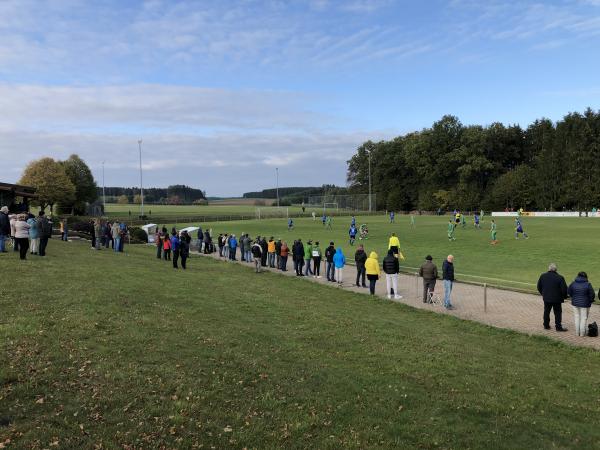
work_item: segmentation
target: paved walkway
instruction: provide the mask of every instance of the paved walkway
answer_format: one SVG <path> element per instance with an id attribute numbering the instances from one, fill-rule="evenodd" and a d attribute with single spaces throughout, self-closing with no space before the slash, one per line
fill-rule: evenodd
<path id="1" fill-rule="evenodd" d="M 400 274 L 398 290 L 403 299 L 394 301 L 409 305 L 416 308 L 429 310 L 442 314 L 446 314 L 483 323 L 495 327 L 515 330 L 531 335 L 541 335 L 574 345 L 600 349 L 600 337 L 593 338 L 575 336 L 574 329 L 573 309 L 569 303 L 563 304 L 563 326 L 570 331 L 564 332 L 555 332 L 554 327 L 550 330 L 543 329 L 542 322 L 543 305 L 540 297 L 536 295 L 492 288 L 488 288 L 484 294 L 484 287 L 465 283 L 454 283 L 452 295 L 453 310 L 446 310 L 441 304 L 426 304 L 422 302 L 422 279 L 415 275 Z M 348 264 L 344 269 L 344 282 L 340 288 L 369 295 L 369 289 L 354 286 L 356 271 L 354 266 Z M 321 274 L 323 278 L 304 277 L 305 280 L 333 286 L 338 285 L 327 281 L 325 274 L 325 264 L 322 263 Z M 376 284 L 376 295 L 387 299 L 385 275 Z M 292 259 L 288 259 L 288 272 L 268 268 L 262 270 L 278 272 L 282 275 L 295 276 Z M 600 306 L 593 304 L 588 321 L 600 321 Z M 443 284 L 439 279 L 435 290 L 443 301 Z M 196 252 L 191 252 L 195 255 L 227 261 L 216 253 L 210 255 L 201 255 Z M 242 263 L 238 258 L 238 263 L 254 268 L 253 263 Z M 551 324 L 553 327 L 553 315 Z"/>

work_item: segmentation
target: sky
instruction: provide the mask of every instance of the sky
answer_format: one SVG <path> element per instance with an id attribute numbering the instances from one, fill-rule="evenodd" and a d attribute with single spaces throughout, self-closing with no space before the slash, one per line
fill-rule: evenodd
<path id="1" fill-rule="evenodd" d="M 525 126 L 542 116 L 556 121 L 569 112 L 600 107 L 600 0 L 447 0 L 345 0 L 241 0 L 237 1 L 169 0 L 126 1 L 122 0 L 0 0 L 0 181 L 17 182 L 28 161 L 46 156 L 61 160 L 76 152 L 87 162 L 101 186 L 103 161 L 106 186 L 134 186 L 139 184 L 139 142 L 141 138 L 144 186 L 164 187 L 173 184 L 185 184 L 205 190 L 208 196 L 238 196 L 245 192 L 275 187 L 277 167 L 280 186 L 345 185 L 347 161 L 364 141 L 386 139 L 430 126 L 446 114 L 456 115 L 465 124 L 516 123 Z"/>

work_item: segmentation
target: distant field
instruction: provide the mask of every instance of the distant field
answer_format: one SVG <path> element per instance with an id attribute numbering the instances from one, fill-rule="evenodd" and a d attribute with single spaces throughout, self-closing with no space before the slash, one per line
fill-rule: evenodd
<path id="1" fill-rule="evenodd" d="M 258 207 L 265 214 L 271 214 L 277 211 L 284 214 L 287 207 L 280 208 L 268 206 L 254 206 L 254 198 L 251 202 L 238 199 L 219 201 L 206 205 L 144 205 L 144 213 L 151 218 L 152 215 L 161 217 L 170 216 L 181 218 L 188 216 L 217 215 L 238 215 L 242 214 L 247 215 L 254 216 Z M 105 212 L 108 217 L 119 217 L 128 216 L 130 211 L 133 217 L 139 216 L 140 212 L 140 205 L 135 204 L 120 205 L 122 204 L 107 204 Z M 289 207 L 289 211 L 294 213 L 301 211 L 301 207 Z"/>
<path id="2" fill-rule="evenodd" d="M 456 241 L 448 242 L 446 228 L 449 216 L 416 216 L 416 228 L 411 228 L 408 216 L 398 216 L 393 226 L 385 216 L 357 217 L 357 223 L 368 223 L 371 237 L 365 243 L 368 251 L 375 250 L 382 259 L 386 252 L 389 235 L 393 230 L 399 236 L 406 259 L 402 264 L 404 270 L 412 270 L 420 265 L 427 254 L 431 254 L 439 267 L 449 252 L 455 255 L 455 264 L 459 279 L 489 283 L 495 285 L 532 290 L 540 273 L 546 270 L 549 262 L 557 262 L 560 271 L 570 282 L 580 270 L 586 270 L 596 288 L 600 288 L 600 259 L 595 257 L 595 250 L 600 247 L 600 219 L 584 218 L 523 218 L 525 230 L 530 236 L 529 240 L 514 240 L 514 218 L 497 218 L 499 245 L 490 246 L 490 218 L 486 217 L 481 230 L 475 230 L 470 219 L 466 229 L 458 228 L 456 232 Z M 286 219 L 240 221 L 203 224 L 212 227 L 215 237 L 221 232 L 258 234 L 283 238 L 290 243 L 297 238 L 319 240 L 324 248 L 331 239 L 342 248 L 347 256 L 352 257 L 356 248 L 348 244 L 348 232 L 350 217 L 334 218 L 332 231 L 325 230 L 320 221 L 313 222 L 311 218 L 295 219 L 295 231 L 288 232 Z"/>

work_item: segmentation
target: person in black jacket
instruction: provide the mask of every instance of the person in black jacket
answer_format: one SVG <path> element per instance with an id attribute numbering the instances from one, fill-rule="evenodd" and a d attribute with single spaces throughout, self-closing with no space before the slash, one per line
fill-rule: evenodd
<path id="1" fill-rule="evenodd" d="M 181 259 L 181 263 L 182 269 L 186 270 L 186 262 L 189 256 L 191 237 L 186 231 L 181 232 L 180 242 L 179 255 Z"/>
<path id="2" fill-rule="evenodd" d="M 545 329 L 550 329 L 550 311 L 554 309 L 555 325 L 556 331 L 564 332 L 568 330 L 562 327 L 562 304 L 567 297 L 568 293 L 568 289 L 564 277 L 558 274 L 556 264 L 551 263 L 547 272 L 542 274 L 539 279 L 537 284 L 537 288 L 542 297 L 544 302 L 543 325 Z"/>
<path id="3" fill-rule="evenodd" d="M 304 263 L 304 247 L 300 238 L 295 243 L 293 247 L 293 257 L 295 265 L 296 273 L 297 276 L 304 276 L 302 270 Z"/>
<path id="4" fill-rule="evenodd" d="M 276 266 L 278 270 L 281 270 L 281 248 L 282 244 L 281 239 L 277 239 L 275 246 L 276 262 Z"/>
<path id="5" fill-rule="evenodd" d="M 335 245 L 334 247 L 334 242 L 330 242 L 330 245 L 326 248 L 325 252 L 326 268 L 326 272 L 327 280 L 331 282 L 335 282 L 335 268 L 333 258 L 336 252 Z"/>
<path id="6" fill-rule="evenodd" d="M 266 240 L 264 236 L 260 241 L 260 245 L 262 250 L 261 261 L 261 266 L 266 268 L 267 264 L 268 252 L 268 245 Z"/>
<path id="7" fill-rule="evenodd" d="M 361 286 L 360 282 L 362 279 L 362 287 L 367 288 L 365 281 L 366 276 L 366 272 L 365 263 L 367 259 L 367 255 L 362 244 L 358 248 L 355 254 L 355 262 L 357 271 L 356 282 L 356 286 L 359 287 Z"/>
<path id="8" fill-rule="evenodd" d="M 398 259 L 395 255 L 393 249 L 390 249 L 387 255 L 384 259 L 382 265 L 383 270 L 386 275 L 386 281 L 387 287 L 388 299 L 392 299 L 392 295 L 396 299 L 400 299 L 403 297 L 398 294 L 398 283 L 399 263 Z"/>
<path id="9" fill-rule="evenodd" d="M 0 210 L 0 252 L 4 253 L 6 252 L 5 245 L 5 241 L 8 236 L 10 236 L 11 229 L 10 226 L 10 220 L 8 216 L 9 211 L 7 206 L 3 206 Z"/>
<path id="10" fill-rule="evenodd" d="M 576 334 L 579 336 L 585 336 L 587 327 L 586 324 L 589 313 L 589 310 L 595 298 L 595 292 L 593 287 L 589 281 L 586 272 L 579 272 L 579 273 L 575 280 L 568 286 L 568 294 L 571 299 L 571 303 L 573 308 Z"/>
<path id="11" fill-rule="evenodd" d="M 447 259 L 444 262 L 442 267 L 443 275 L 442 277 L 444 285 L 444 307 L 447 309 L 453 309 L 453 305 L 451 303 L 451 293 L 453 286 L 454 280 L 455 280 L 454 276 L 453 255 L 448 255 Z"/>

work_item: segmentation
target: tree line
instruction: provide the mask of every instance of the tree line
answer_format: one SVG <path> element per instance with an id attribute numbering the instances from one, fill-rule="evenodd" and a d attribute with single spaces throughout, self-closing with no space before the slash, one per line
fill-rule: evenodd
<path id="1" fill-rule="evenodd" d="M 313 196 L 336 195 L 343 195 L 348 194 L 348 189 L 344 187 L 340 187 L 333 185 L 325 184 L 319 187 L 280 187 L 278 191 L 281 205 L 285 205 L 298 204 L 308 200 L 309 197 Z M 273 199 L 277 198 L 277 188 L 271 188 L 253 192 L 248 192 L 243 194 L 243 198 L 256 198 Z"/>
<path id="2" fill-rule="evenodd" d="M 392 210 L 430 210 L 458 208 L 462 210 L 499 210 L 522 207 L 531 210 L 586 210 L 600 206 L 600 140 L 600 112 L 588 109 L 583 113 L 570 113 L 555 123 L 546 118 L 537 120 L 524 129 L 520 126 L 495 123 L 488 126 L 462 124 L 457 117 L 449 115 L 434 123 L 432 127 L 400 136 L 388 141 L 364 142 L 348 162 L 347 178 L 351 192 L 368 193 L 369 159 L 370 153 L 372 191 L 377 194 L 377 208 Z"/>
<path id="3" fill-rule="evenodd" d="M 181 204 L 204 203 L 206 202 L 205 192 L 201 190 L 184 185 L 172 185 L 165 188 L 155 188 L 157 187 L 144 188 L 144 203 L 170 204 Z M 140 203 L 140 187 L 105 187 L 106 201 L 110 203 Z M 101 186 L 97 190 L 98 197 L 103 195 Z"/>

